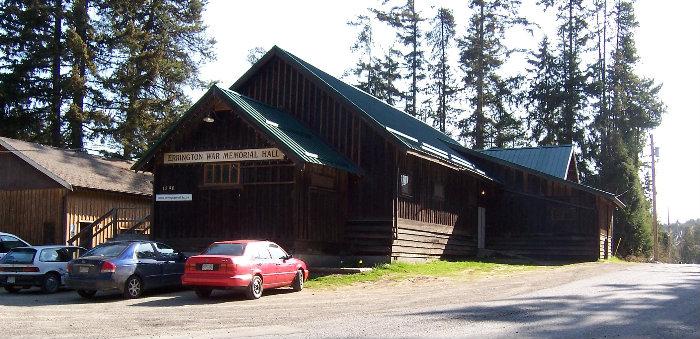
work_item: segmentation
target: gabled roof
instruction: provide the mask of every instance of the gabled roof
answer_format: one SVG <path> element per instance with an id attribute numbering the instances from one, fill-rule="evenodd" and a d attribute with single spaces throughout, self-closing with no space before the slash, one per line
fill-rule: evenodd
<path id="1" fill-rule="evenodd" d="M 0 145 L 36 169 L 64 187 L 71 190 L 76 187 L 95 189 L 117 192 L 144 195 L 152 195 L 152 175 L 144 173 L 139 173 L 129 170 L 131 162 L 120 160 L 104 158 L 81 152 L 60 149 L 35 143 L 0 137 Z"/>
<path id="2" fill-rule="evenodd" d="M 567 179 L 567 174 L 574 155 L 574 150 L 572 145 L 563 145 L 561 146 L 546 146 L 518 148 L 494 148 L 480 151 L 483 153 L 493 157 L 513 163 L 544 173 L 563 179 Z"/>
<path id="3" fill-rule="evenodd" d="M 468 157 L 480 159 L 506 166 L 517 168 L 526 172 L 542 176 L 554 181 L 594 194 L 602 196 L 612 202 L 617 206 L 621 208 L 626 207 L 615 194 L 593 187 L 576 182 L 567 180 L 557 176 L 546 173 L 512 162 L 492 156 L 482 151 L 478 151 L 467 148 L 460 145 L 455 147 L 456 150 Z"/>
<path id="4" fill-rule="evenodd" d="M 274 56 L 278 56 L 289 63 L 297 66 L 300 70 L 317 79 L 321 84 L 325 84 L 330 91 L 335 93 L 348 104 L 354 107 L 369 120 L 391 138 L 408 149 L 450 164 L 461 169 L 467 170 L 489 179 L 487 175 L 449 146 L 452 145 L 459 145 L 459 143 L 430 126 L 373 96 L 326 73 L 279 47 L 275 46 L 230 87 L 235 91 L 259 70 L 262 66 Z"/>
<path id="5" fill-rule="evenodd" d="M 138 161 L 132 168 L 139 171 L 146 163 L 150 161 L 161 144 L 171 136 L 183 122 L 195 112 L 193 108 L 197 106 L 210 95 L 216 94 L 241 113 L 244 120 L 254 125 L 282 148 L 284 153 L 301 162 L 324 165 L 340 169 L 351 173 L 360 174 L 361 169 L 348 160 L 341 154 L 334 150 L 306 127 L 289 114 L 278 109 L 228 89 L 223 89 L 214 84 L 205 95 L 172 126 L 166 132 Z"/>
<path id="6" fill-rule="evenodd" d="M 266 104 L 244 96 L 231 90 L 216 87 L 228 100 L 230 104 L 236 107 L 261 129 L 289 151 L 293 152 L 296 157 L 304 162 L 318 164 L 338 168 L 351 173 L 359 174 L 361 170 L 355 165 L 329 146 L 289 114 Z"/>

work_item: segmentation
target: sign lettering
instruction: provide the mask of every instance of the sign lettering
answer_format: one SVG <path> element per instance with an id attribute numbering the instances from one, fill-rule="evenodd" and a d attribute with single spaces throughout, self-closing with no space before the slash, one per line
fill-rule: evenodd
<path id="1" fill-rule="evenodd" d="M 213 162 L 232 161 L 246 161 L 269 160 L 280 160 L 284 159 L 284 154 L 277 148 L 267 148 L 263 149 L 224 150 L 216 151 L 190 152 L 164 153 L 164 164 L 201 163 Z"/>
<path id="2" fill-rule="evenodd" d="M 192 194 L 156 194 L 156 201 L 158 202 L 179 201 L 192 201 Z"/>

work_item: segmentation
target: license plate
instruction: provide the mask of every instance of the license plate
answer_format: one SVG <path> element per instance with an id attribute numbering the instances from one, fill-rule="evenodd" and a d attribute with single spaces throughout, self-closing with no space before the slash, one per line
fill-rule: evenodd
<path id="1" fill-rule="evenodd" d="M 84 267 L 79 267 L 79 273 L 88 273 L 89 271 L 89 267 L 86 267 L 82 266 Z"/>
<path id="2" fill-rule="evenodd" d="M 9 284 L 14 284 L 15 282 L 15 277 L 8 277 L 6 281 Z"/>
<path id="3" fill-rule="evenodd" d="M 214 269 L 214 265 L 212 264 L 202 264 L 201 269 L 203 271 L 212 271 Z"/>

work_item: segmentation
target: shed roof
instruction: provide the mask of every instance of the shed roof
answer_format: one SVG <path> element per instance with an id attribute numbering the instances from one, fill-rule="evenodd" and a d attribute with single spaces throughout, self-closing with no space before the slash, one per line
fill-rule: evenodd
<path id="1" fill-rule="evenodd" d="M 548 146 L 517 148 L 494 148 L 480 151 L 493 157 L 513 163 L 544 173 L 563 179 L 567 179 L 567 175 L 574 152 L 572 145 L 563 145 L 559 146 Z"/>
<path id="2" fill-rule="evenodd" d="M 236 107 L 261 129 L 265 131 L 276 141 L 295 154 L 297 158 L 305 162 L 335 167 L 351 173 L 361 173 L 360 169 L 341 154 L 336 151 L 289 114 L 278 109 L 230 90 L 216 87 L 217 90 L 221 91 L 231 104 Z"/>
<path id="3" fill-rule="evenodd" d="M 397 141 L 409 149 L 448 163 L 456 167 L 467 170 L 489 179 L 487 175 L 453 149 L 450 145 L 459 145 L 459 143 L 443 133 L 379 99 L 322 71 L 314 66 L 275 45 L 270 51 L 254 65 L 251 69 L 232 85 L 230 89 L 237 89 L 249 79 L 265 63 L 274 56 L 278 56 L 290 63 L 295 65 L 310 74 L 351 105 L 355 107 L 371 121 L 377 124 L 379 128 L 383 129 Z"/>
<path id="4" fill-rule="evenodd" d="M 92 155 L 87 153 L 61 149 L 43 145 L 4 137 L 0 137 L 0 145 L 20 158 L 61 185 L 69 189 L 78 187 L 133 194 L 144 195 L 152 195 L 152 175 L 145 173 L 139 173 L 129 170 L 132 163 L 124 160 L 109 159 Z"/>

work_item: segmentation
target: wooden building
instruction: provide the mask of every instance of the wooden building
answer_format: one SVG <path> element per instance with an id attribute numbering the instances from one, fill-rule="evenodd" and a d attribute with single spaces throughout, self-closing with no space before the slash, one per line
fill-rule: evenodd
<path id="1" fill-rule="evenodd" d="M 563 178 L 484 153 L 470 150 L 444 134 L 372 96 L 337 79 L 276 46 L 228 89 L 213 86 L 132 168 L 154 173 L 154 237 L 194 251 L 215 240 L 245 238 L 272 239 L 318 263 L 324 258 L 363 257 L 365 262 L 472 256 L 489 248 L 511 250 L 520 254 L 590 259 L 609 253 L 598 245 L 600 231 L 610 235 L 612 224 L 608 214 L 617 202 L 613 195 L 578 184 L 574 164 L 571 176 Z M 552 246 L 550 239 L 566 239 L 566 245 Z M 571 220 L 570 207 L 576 208 Z M 540 205 L 527 205 L 534 200 Z"/>
<path id="2" fill-rule="evenodd" d="M 125 161 L 105 159 L 82 152 L 69 151 L 32 143 L 0 137 L 0 231 L 15 234 L 35 245 L 72 243 L 90 247 L 105 241 L 124 231 L 145 231 L 150 225 L 149 217 L 152 203 L 152 175 L 145 173 L 136 173 L 128 168 L 133 164 Z"/>

